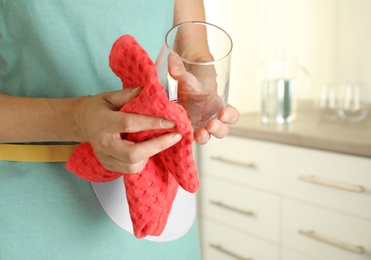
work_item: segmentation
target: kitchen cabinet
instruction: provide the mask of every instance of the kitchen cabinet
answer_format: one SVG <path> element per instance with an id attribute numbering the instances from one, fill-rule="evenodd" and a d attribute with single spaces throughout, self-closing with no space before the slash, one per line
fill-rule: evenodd
<path id="1" fill-rule="evenodd" d="M 202 228 L 208 232 L 204 232 L 204 242 L 207 246 L 203 252 L 203 259 L 211 259 L 216 260 L 221 259 L 225 260 L 234 259 L 242 260 L 255 259 L 261 259 L 278 260 L 280 254 L 279 247 L 276 245 L 254 237 L 227 226 L 206 220 L 201 223 Z"/>
<path id="2" fill-rule="evenodd" d="M 315 259 L 360 260 L 371 259 L 371 159 L 367 156 L 360 156 L 260 140 L 249 137 L 237 136 L 233 134 L 222 140 L 212 139 L 207 145 L 198 147 L 198 160 L 201 179 L 201 188 L 199 194 L 199 208 L 203 260 L 251 259 L 256 260 L 262 259 L 303 260 Z"/>

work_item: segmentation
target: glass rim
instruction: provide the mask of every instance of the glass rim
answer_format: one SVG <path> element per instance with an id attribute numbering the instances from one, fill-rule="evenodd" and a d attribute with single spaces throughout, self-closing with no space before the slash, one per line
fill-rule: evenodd
<path id="1" fill-rule="evenodd" d="M 232 39 L 228 33 L 222 28 L 218 26 L 217 25 L 202 21 L 187 21 L 175 25 L 171 28 L 170 28 L 166 34 L 165 39 L 165 43 L 166 47 L 170 53 L 176 54 L 182 61 L 188 63 L 188 64 L 199 65 L 212 65 L 217 63 L 229 57 L 232 51 L 233 47 L 233 43 Z M 180 56 L 176 52 L 171 49 L 168 43 L 168 37 L 169 35 L 173 30 L 187 24 L 199 24 L 211 27 L 218 29 L 226 35 L 230 42 L 230 47 L 228 52 L 222 57 L 218 59 L 211 61 L 196 61 L 198 62 L 188 60 Z"/>

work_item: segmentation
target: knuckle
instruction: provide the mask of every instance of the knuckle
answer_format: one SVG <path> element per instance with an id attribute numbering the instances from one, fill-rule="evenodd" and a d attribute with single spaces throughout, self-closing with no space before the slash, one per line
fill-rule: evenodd
<path id="1" fill-rule="evenodd" d="M 151 121 L 151 128 L 153 129 L 157 129 L 162 127 L 161 123 L 161 119 L 159 119 L 155 118 L 155 119 Z"/>
<path id="2" fill-rule="evenodd" d="M 121 128 L 126 132 L 130 132 L 134 129 L 135 121 L 131 116 L 127 116 L 123 117 L 120 123 L 121 124 Z"/>
<path id="3" fill-rule="evenodd" d="M 133 147 L 130 152 L 130 153 L 127 154 L 127 158 L 129 163 L 134 164 L 135 164 L 141 161 L 142 159 L 142 155 L 139 149 L 135 148 L 135 146 L 133 146 Z"/>
<path id="4" fill-rule="evenodd" d="M 138 163 L 136 164 L 131 164 L 127 166 L 127 173 L 132 174 L 137 174 L 142 172 L 144 168 L 145 165 L 141 164 L 143 163 Z"/>

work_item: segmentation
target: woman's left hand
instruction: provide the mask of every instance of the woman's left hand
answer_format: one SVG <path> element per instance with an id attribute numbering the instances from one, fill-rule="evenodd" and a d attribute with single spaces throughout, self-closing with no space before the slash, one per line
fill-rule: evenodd
<path id="1" fill-rule="evenodd" d="M 209 121 L 206 127 L 199 128 L 194 134 L 196 142 L 200 144 L 205 144 L 210 140 L 211 135 L 215 137 L 220 139 L 225 137 L 228 133 L 229 129 L 228 125 L 232 125 L 238 122 L 240 115 L 237 109 L 227 104 L 227 107 L 219 114 L 217 119 L 213 119 Z"/>
<path id="2" fill-rule="evenodd" d="M 209 140 L 211 136 L 213 136 L 220 139 L 225 137 L 228 133 L 229 129 L 228 125 L 232 125 L 237 123 L 239 119 L 240 115 L 237 109 L 232 106 L 228 105 L 219 113 L 217 118 L 210 120 L 205 127 L 198 128 L 194 133 L 195 141 L 200 144 L 206 144 Z M 183 64 L 179 59 L 175 59 L 171 57 L 173 55 L 169 55 L 168 65 L 169 73 L 174 79 L 178 81 L 178 93 L 183 86 L 187 86 L 185 87 L 188 88 L 193 85 L 197 85 L 195 82 L 197 78 L 188 72 L 187 72 Z M 204 99 L 206 100 L 209 99 L 214 99 L 214 96 L 209 96 Z M 183 98 L 178 94 L 178 101 Z M 195 99 L 190 102 L 200 102 Z M 188 99 L 191 99 L 191 95 L 189 95 Z"/>

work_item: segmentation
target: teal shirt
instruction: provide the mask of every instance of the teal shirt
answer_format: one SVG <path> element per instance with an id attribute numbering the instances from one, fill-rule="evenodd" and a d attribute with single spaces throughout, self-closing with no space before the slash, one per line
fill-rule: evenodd
<path id="1" fill-rule="evenodd" d="M 124 34 L 132 34 L 154 60 L 163 44 L 166 31 L 171 27 L 173 15 L 173 0 L 119 0 L 115 1 L 95 0 L 0 0 L 0 93 L 22 96 L 37 97 L 69 97 L 83 95 L 92 95 L 103 92 L 121 89 L 121 82 L 112 72 L 108 65 L 108 58 L 112 45 L 117 38 Z M 159 243 L 139 240 L 114 224 L 104 212 L 95 195 L 90 183 L 76 177 L 73 173 L 66 171 L 64 163 L 24 163 L 0 161 L 0 260 L 35 259 L 135 259 L 175 259 L 194 260 L 200 258 L 198 235 L 195 225 L 183 238 L 165 243 Z"/>
<path id="2" fill-rule="evenodd" d="M 0 24 L 1 28 L 0 49 L 0 87 L 2 92 L 18 95 L 49 97 L 66 97 L 104 92 L 122 88 L 119 80 L 111 71 L 108 65 L 108 58 L 112 45 L 117 38 L 124 34 L 132 34 L 147 51 L 152 59 L 156 58 L 164 39 L 166 32 L 172 25 L 173 1 L 167 0 L 154 1 L 142 0 L 119 0 L 113 1 L 93 0 L 61 0 L 57 1 L 41 0 L 0 0 Z"/>

